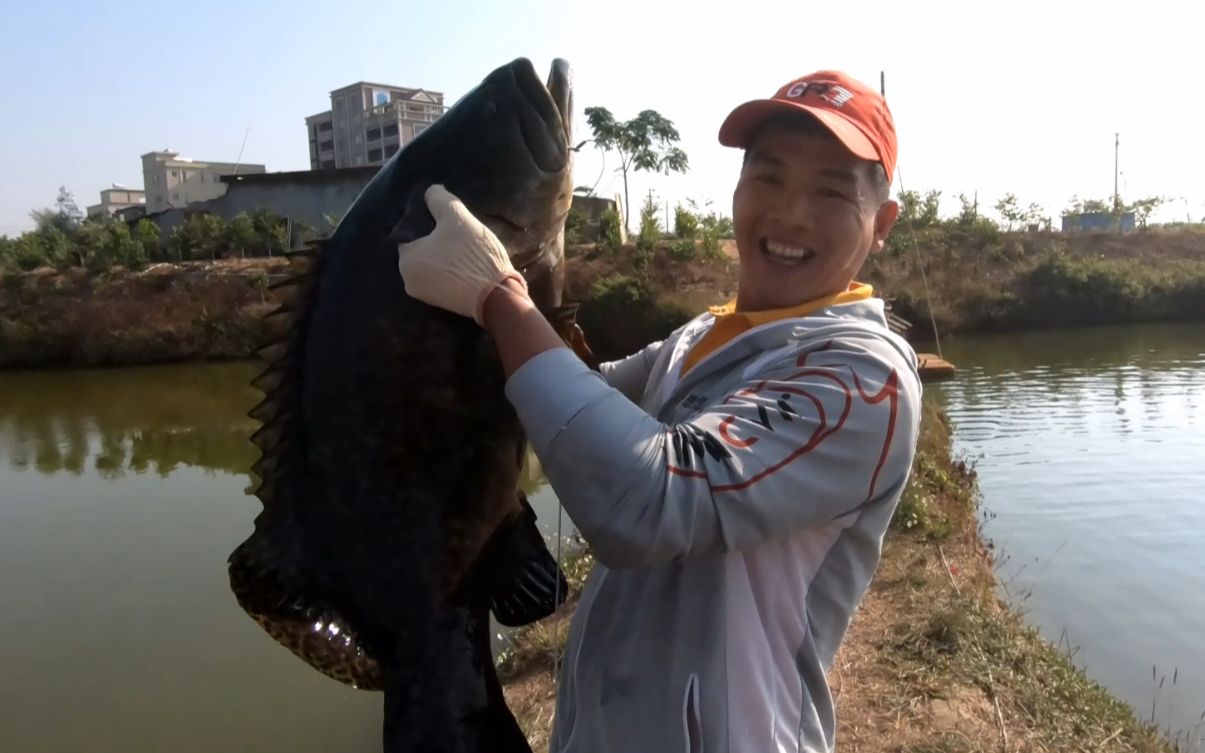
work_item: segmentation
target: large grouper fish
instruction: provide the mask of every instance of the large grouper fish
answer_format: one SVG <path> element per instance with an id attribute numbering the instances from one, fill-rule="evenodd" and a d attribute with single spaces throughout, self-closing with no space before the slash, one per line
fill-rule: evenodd
<path id="1" fill-rule="evenodd" d="M 285 301 L 269 318 L 277 340 L 259 352 L 268 365 L 252 384 L 267 396 L 249 415 L 262 423 L 252 438 L 263 454 L 254 467 L 262 507 L 251 534 L 229 557 L 229 578 L 238 603 L 268 634 L 319 671 L 353 687 L 384 691 L 384 749 L 389 753 L 531 751 L 502 694 L 490 646 L 490 611 L 502 625 L 524 625 L 553 613 L 567 589 L 518 484 L 527 440 L 504 394 L 504 375 L 492 340 L 475 322 L 409 298 L 398 270 L 397 244 L 426 235 L 435 227 L 423 196 L 430 184 L 443 184 L 499 236 L 527 282 L 532 299 L 567 341 L 584 347 L 571 306 L 563 306 L 564 224 L 572 199 L 571 98 L 568 63 L 556 59 L 545 85 L 526 58 L 499 67 L 386 163 L 355 200 L 331 235 L 292 263 L 304 269 L 274 287 Z"/>

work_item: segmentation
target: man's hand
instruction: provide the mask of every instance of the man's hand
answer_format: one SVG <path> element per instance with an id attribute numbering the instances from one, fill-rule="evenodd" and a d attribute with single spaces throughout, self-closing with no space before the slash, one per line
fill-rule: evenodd
<path id="1" fill-rule="evenodd" d="M 490 229 L 476 219 L 463 203 L 441 185 L 432 185 L 425 193 L 426 203 L 436 221 L 436 227 L 429 235 L 407 244 L 399 244 L 399 268 L 408 295 L 424 302 L 473 319 L 481 326 L 484 300 L 504 281 L 513 280 L 508 286 L 513 292 L 526 295 L 526 283 L 510 262 L 506 249 Z"/>

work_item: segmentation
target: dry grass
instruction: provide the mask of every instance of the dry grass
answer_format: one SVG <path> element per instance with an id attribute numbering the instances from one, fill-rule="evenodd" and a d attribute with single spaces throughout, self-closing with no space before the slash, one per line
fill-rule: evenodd
<path id="1" fill-rule="evenodd" d="M 264 336 L 260 318 L 276 306 L 270 293 L 263 299 L 254 284 L 255 275 L 284 273 L 285 259 L 252 259 L 153 265 L 138 273 L 118 268 L 99 274 L 75 268 L 57 272 L 48 268 L 0 276 L 0 367 L 131 365 L 198 359 L 247 358 Z"/>
<path id="2" fill-rule="evenodd" d="M 1149 232 L 1119 237 L 1106 234 L 972 234 L 952 228 L 923 228 L 915 237 L 903 228 L 893 235 L 893 247 L 873 258 L 863 273 L 925 337 L 930 305 L 941 332 L 1205 318 L 1205 233 Z M 246 358 L 259 340 L 261 315 L 275 306 L 262 303 L 253 281 L 260 268 L 280 274 L 284 259 L 251 259 L 154 265 L 137 274 L 118 268 L 98 275 L 79 269 L 0 275 L 0 366 L 132 364 L 211 358 Z M 591 245 L 569 248 L 565 298 L 583 302 L 579 317 L 595 353 L 602 358 L 621 357 L 662 336 L 694 314 L 735 295 L 740 267 L 731 241 L 715 259 L 699 254 L 685 261 L 668 240 L 646 254 L 629 245 L 611 253 Z M 930 280 L 927 296 L 921 278 L 922 264 Z"/>
<path id="3" fill-rule="evenodd" d="M 1205 314 L 1205 234 L 1152 231 L 1120 236 L 1108 233 L 999 233 L 988 230 L 974 232 L 948 227 L 919 228 L 915 234 L 905 227 L 896 227 L 889 249 L 871 259 L 862 275 L 892 299 L 897 313 L 918 326 L 918 332 L 927 332 L 930 309 L 941 333 L 992 330 L 1021 330 L 1048 327 L 1178 320 L 1201 320 Z"/>

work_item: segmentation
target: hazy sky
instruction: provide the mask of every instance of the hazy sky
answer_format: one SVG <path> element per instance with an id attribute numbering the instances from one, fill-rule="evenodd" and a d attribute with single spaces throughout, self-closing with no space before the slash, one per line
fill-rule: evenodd
<path id="1" fill-rule="evenodd" d="M 1106 198 L 1113 190 L 1113 133 L 1121 132 L 1122 197 L 1175 196 L 1156 218 L 1205 217 L 1201 36 L 1205 11 L 1200 3 L 1010 2 L 749 2 L 724 4 L 714 13 L 654 0 L 368 3 L 361 0 L 181 3 L 136 1 L 117 4 L 11 0 L 0 7 L 0 153 L 5 174 L 0 186 L 0 234 L 27 230 L 29 209 L 52 204 L 60 183 L 72 190 L 81 208 L 98 201 L 98 191 L 116 182 L 141 187 L 140 154 L 168 147 L 194 159 L 234 161 L 249 127 L 243 161 L 265 163 L 270 171 L 309 169 L 304 117 L 329 108 L 329 91 L 360 79 L 443 91 L 451 104 L 498 64 L 525 55 L 545 72 L 553 57 L 564 56 L 573 65 L 579 140 L 589 137 L 581 110 L 604 105 L 622 119 L 652 107 L 676 123 L 693 169 L 683 177 L 637 175 L 632 182 L 633 200 L 652 187 L 663 200 L 711 200 L 727 214 L 740 155 L 715 141 L 720 120 L 740 101 L 768 95 L 790 78 L 819 68 L 838 68 L 873 84 L 883 70 L 901 144 L 895 189 L 941 189 L 945 213 L 956 210 L 958 192 L 978 193 L 982 208 L 1008 191 L 1057 215 L 1072 196 Z M 612 193 L 622 184 L 589 146 L 578 158 L 576 181 Z"/>

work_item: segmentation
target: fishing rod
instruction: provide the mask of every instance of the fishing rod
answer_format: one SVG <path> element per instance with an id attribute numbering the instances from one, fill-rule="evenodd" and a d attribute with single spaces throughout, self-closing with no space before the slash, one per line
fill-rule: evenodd
<path id="1" fill-rule="evenodd" d="M 923 258 L 921 257 L 913 220 L 913 212 L 909 211 L 905 219 L 907 227 L 912 243 L 912 247 L 917 256 L 918 265 L 921 273 L 924 292 L 938 357 L 945 359 L 942 351 L 940 338 L 933 311 L 931 295 Z M 897 163 L 896 173 L 901 195 L 906 194 L 902 173 L 902 169 Z M 880 89 L 882 97 L 886 100 L 885 81 L 885 71 L 880 71 Z"/>

